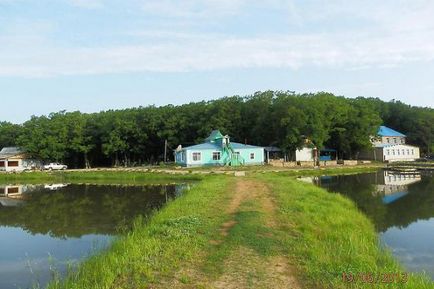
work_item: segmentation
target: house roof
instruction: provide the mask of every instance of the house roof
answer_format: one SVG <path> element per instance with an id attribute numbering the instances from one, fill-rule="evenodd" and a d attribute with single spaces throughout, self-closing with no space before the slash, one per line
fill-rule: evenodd
<path id="1" fill-rule="evenodd" d="M 206 141 L 213 141 L 217 139 L 222 139 L 224 137 L 219 130 L 213 130 L 208 138 L 206 138 Z"/>
<path id="2" fill-rule="evenodd" d="M 183 148 L 185 150 L 205 150 L 209 149 L 214 150 L 220 150 L 222 149 L 221 146 L 215 143 L 205 142 L 207 143 L 203 143 L 187 147 Z M 233 149 L 244 149 L 263 148 L 258 146 L 249 145 L 233 142 L 231 142 Z"/>
<path id="3" fill-rule="evenodd" d="M 11 157 L 19 155 L 24 153 L 24 152 L 21 148 L 17 147 L 4 147 L 0 152 L 0 159 L 10 158 Z"/>
<path id="4" fill-rule="evenodd" d="M 279 152 L 283 151 L 279 148 L 274 146 L 268 146 L 264 148 L 266 150 L 264 151 L 273 152 Z"/>
<path id="5" fill-rule="evenodd" d="M 407 136 L 403 134 L 388 127 L 384 126 L 380 126 L 379 130 L 378 131 L 378 135 L 384 137 L 388 136 L 391 137 L 403 137 Z"/>

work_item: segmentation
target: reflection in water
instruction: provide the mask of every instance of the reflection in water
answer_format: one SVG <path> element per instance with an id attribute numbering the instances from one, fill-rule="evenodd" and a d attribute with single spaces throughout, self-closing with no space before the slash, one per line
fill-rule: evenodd
<path id="1" fill-rule="evenodd" d="M 0 185 L 0 239 L 3 243 L 0 247 L 0 289 L 23 288 L 30 288 L 32 282 L 37 282 L 44 286 L 51 276 L 49 268 L 54 265 L 62 274 L 66 270 L 68 262 L 75 262 L 81 260 L 89 254 L 108 245 L 114 235 L 131 227 L 133 220 L 139 215 L 147 215 L 164 205 L 169 200 L 178 196 L 188 185 L 153 186 L 97 185 L 82 185 L 51 184 L 47 185 Z"/>
<path id="2" fill-rule="evenodd" d="M 313 182 L 331 191 L 343 194 L 351 198 L 364 213 L 370 217 L 380 234 L 382 240 L 406 267 L 409 271 L 425 271 L 434 278 L 434 178 L 432 173 L 402 173 L 382 170 L 375 173 L 369 173 L 353 175 L 327 176 L 315 178 Z"/>

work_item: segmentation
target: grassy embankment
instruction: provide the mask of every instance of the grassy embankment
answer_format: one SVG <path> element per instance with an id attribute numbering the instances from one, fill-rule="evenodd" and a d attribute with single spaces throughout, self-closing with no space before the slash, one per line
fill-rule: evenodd
<path id="1" fill-rule="evenodd" d="M 200 168 L 166 169 L 163 171 L 159 171 L 160 167 L 151 168 L 155 172 L 149 171 L 129 171 L 128 169 L 110 170 L 101 170 L 93 171 L 81 170 L 54 172 L 35 172 L 13 173 L 0 173 L 0 183 L 11 183 L 15 184 L 24 183 L 77 183 L 123 183 L 128 184 L 139 183 L 172 183 L 182 181 L 197 181 L 202 179 L 204 174 L 221 173 L 230 173 L 236 171 L 247 171 L 247 173 L 266 173 L 270 172 L 283 174 L 287 176 L 308 176 L 358 173 L 367 172 L 373 172 L 382 167 L 375 165 L 360 165 L 362 166 L 346 167 L 308 168 L 277 168 L 270 166 L 256 166 L 228 168 Z"/>
<path id="2" fill-rule="evenodd" d="M 24 183 L 28 184 L 31 183 L 92 183 L 99 184 L 97 183 L 108 184 L 112 183 L 121 184 L 159 184 L 174 183 L 188 181 L 198 181 L 202 179 L 201 175 L 195 174 L 178 175 L 166 173 L 118 171 L 67 171 L 65 172 L 30 172 L 11 174 L 0 173 L 0 183 L 11 183 L 15 184 Z"/>
<path id="3" fill-rule="evenodd" d="M 337 194 L 331 194 L 312 185 L 299 182 L 282 174 L 258 174 L 253 177 L 237 178 L 226 176 L 207 176 L 186 194 L 168 205 L 146 222 L 138 220 L 131 232 L 115 241 L 109 250 L 100 253 L 83 263 L 78 270 L 63 281 L 54 281 L 49 288 L 66 288 L 70 289 L 91 288 L 236 288 L 267 288 L 271 285 L 275 288 L 284 288 L 289 282 L 296 288 L 394 288 L 434 288 L 427 277 L 411 274 L 407 283 L 373 284 L 360 282 L 350 283 L 342 281 L 342 273 L 402 273 L 403 269 L 387 252 L 380 248 L 373 224 L 361 213 L 351 201 Z"/>

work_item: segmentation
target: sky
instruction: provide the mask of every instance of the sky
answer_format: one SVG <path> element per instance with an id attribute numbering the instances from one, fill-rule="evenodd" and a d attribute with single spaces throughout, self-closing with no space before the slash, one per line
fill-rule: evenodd
<path id="1" fill-rule="evenodd" d="M 434 107 L 434 0 L 366 0 L 360 1 L 336 0 L 90 0 L 0 0 L 0 121 L 24 122 L 32 115 L 40 115 L 62 110 L 87 112 L 150 105 L 180 104 L 234 95 L 247 95 L 266 90 L 289 90 L 301 93 L 324 91 L 349 97 L 378 97 L 387 101 L 394 99 L 413 105 Z"/>

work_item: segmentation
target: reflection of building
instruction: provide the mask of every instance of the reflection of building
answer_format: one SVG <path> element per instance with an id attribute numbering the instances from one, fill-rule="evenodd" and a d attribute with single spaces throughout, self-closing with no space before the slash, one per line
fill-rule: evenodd
<path id="1" fill-rule="evenodd" d="M 0 186 L 0 205 L 4 207 L 10 207 L 19 205 L 22 201 L 21 199 L 23 191 L 23 186 L 21 185 L 7 185 L 5 186 Z"/>
<path id="2" fill-rule="evenodd" d="M 408 185 L 421 181 L 421 175 L 417 173 L 407 174 L 388 171 L 383 171 L 383 177 L 379 179 L 376 186 L 377 190 L 373 192 L 374 197 L 379 195 L 383 197 L 383 202 L 387 204 L 391 203 L 408 194 Z"/>
<path id="3" fill-rule="evenodd" d="M 7 206 L 16 206 L 22 203 L 25 198 L 26 198 L 26 194 L 30 193 L 42 187 L 41 185 L 0 185 L 0 205 L 4 207 Z"/>

